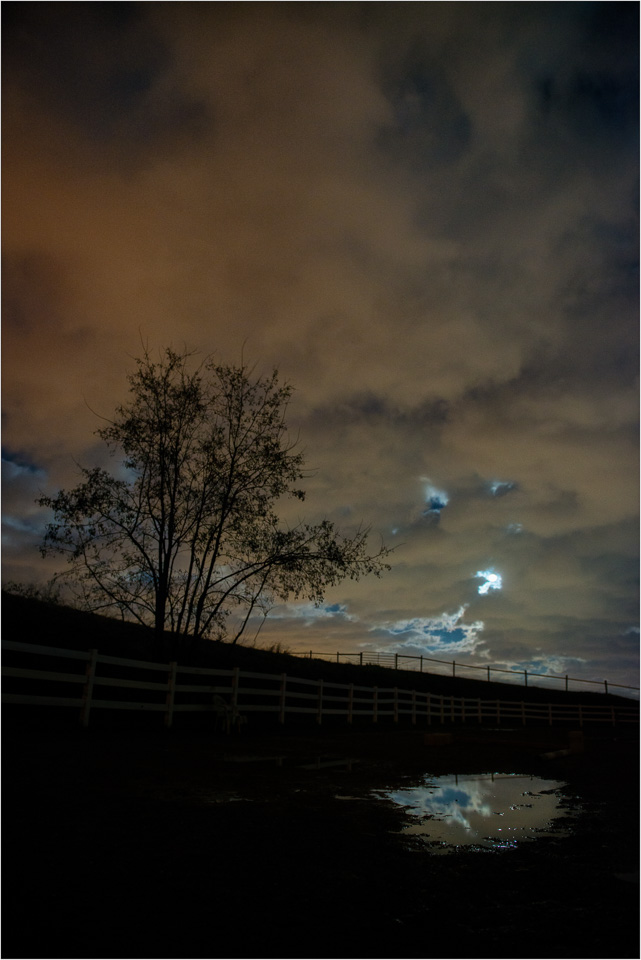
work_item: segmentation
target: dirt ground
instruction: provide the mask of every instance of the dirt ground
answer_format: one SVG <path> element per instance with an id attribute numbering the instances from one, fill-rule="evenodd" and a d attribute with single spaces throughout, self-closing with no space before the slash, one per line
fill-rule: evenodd
<path id="1" fill-rule="evenodd" d="M 424 731 L 403 728 L 372 731 L 315 729 L 233 735 L 193 730 L 166 734 L 132 729 L 12 733 L 4 726 L 4 958 L 288 958 L 638 958 L 639 743 L 604 732 L 585 738 L 583 751 L 546 760 L 540 755 L 567 746 L 567 734 L 551 739 L 545 731 L 457 731 L 450 744 L 425 744 Z M 372 798 L 372 791 L 413 784 L 425 774 L 522 773 L 565 781 L 565 803 L 573 815 L 570 835 L 545 837 L 512 850 L 464 852 L 438 857 L 398 833 L 405 820 L 402 809 Z"/>

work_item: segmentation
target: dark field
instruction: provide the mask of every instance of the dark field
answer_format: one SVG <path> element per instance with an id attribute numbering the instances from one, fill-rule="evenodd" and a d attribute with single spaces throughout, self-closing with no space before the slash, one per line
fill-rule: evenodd
<path id="1" fill-rule="evenodd" d="M 638 742 L 613 738 L 609 731 L 586 738 L 584 752 L 549 761 L 540 754 L 564 744 L 567 733 L 551 739 L 546 731 L 459 731 L 449 746 L 426 746 L 421 731 L 380 727 L 378 733 L 314 728 L 227 736 L 204 731 L 166 733 L 123 729 L 14 734 L 12 716 L 4 728 L 4 958 L 98 957 L 183 958 L 334 958 L 503 958 L 638 958 Z M 435 857 L 396 833 L 404 822 L 402 809 L 370 798 L 371 790 L 410 784 L 425 774 L 490 772 L 530 774 L 565 781 L 573 818 L 571 835 L 542 838 L 512 850 L 467 852 Z M 318 758 L 351 758 L 353 764 L 304 769 Z"/>

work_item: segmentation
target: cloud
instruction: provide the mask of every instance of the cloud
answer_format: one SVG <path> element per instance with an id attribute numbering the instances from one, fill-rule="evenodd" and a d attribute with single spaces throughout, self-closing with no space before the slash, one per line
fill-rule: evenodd
<path id="1" fill-rule="evenodd" d="M 486 484 L 486 488 L 490 496 L 495 497 L 504 496 L 517 487 L 515 483 L 511 481 L 492 480 Z"/>
<path id="2" fill-rule="evenodd" d="M 49 512 L 37 506 L 35 500 L 47 485 L 47 476 L 45 471 L 23 454 L 3 448 L 2 455 L 2 523 L 3 579 L 19 581 L 33 579 L 34 558 L 46 523 L 49 519 Z M 51 571 L 52 567 L 44 564 L 37 579 L 44 579 L 44 569 Z"/>
<path id="3" fill-rule="evenodd" d="M 378 624 L 370 627 L 370 631 L 379 634 L 389 634 L 394 641 L 386 647 L 393 652 L 411 651 L 414 656 L 429 652 L 439 652 L 445 655 L 454 652 L 462 652 L 470 654 L 479 653 L 482 644 L 480 635 L 484 628 L 482 620 L 466 624 L 463 620 L 466 608 L 462 606 L 453 614 L 444 613 L 435 617 L 415 617 L 411 619 Z M 372 647 L 372 643 L 364 646 Z"/>
<path id="4" fill-rule="evenodd" d="M 342 619 L 349 620 L 354 619 L 347 611 L 347 605 L 338 603 L 317 605 L 310 602 L 303 603 L 287 603 L 277 605 L 272 612 L 272 617 L 276 620 L 285 620 L 290 619 L 309 624 L 321 620 L 332 619 L 330 620 Z"/>
<path id="5" fill-rule="evenodd" d="M 432 642 L 429 624 L 465 606 L 465 622 L 483 623 L 483 647 L 453 631 L 442 635 L 501 662 L 565 655 L 630 676 L 632 654 L 622 637 L 639 597 L 633 574 L 638 550 L 638 302 L 638 62 L 636 12 L 631 5 L 420 5 L 204 4 L 84 5 L 8 4 L 4 27 L 3 441 L 41 467 L 48 490 L 75 483 L 75 462 L 106 462 L 92 432 L 126 394 L 126 375 L 143 343 L 194 347 L 235 363 L 243 353 L 264 371 L 275 367 L 297 388 L 288 414 L 292 435 L 300 434 L 310 469 L 305 515 L 350 525 L 363 520 L 397 545 L 392 574 L 374 583 L 348 584 L 328 596 L 326 614 L 279 617 L 273 627 L 326 644 L 399 643 L 385 625 L 409 623 L 407 639 Z M 44 523 L 33 509 L 33 484 L 10 486 L 12 523 Z M 500 570 L 504 589 L 479 596 L 475 571 Z M 24 542 L 21 571 L 39 579 L 43 570 L 33 542 Z"/>

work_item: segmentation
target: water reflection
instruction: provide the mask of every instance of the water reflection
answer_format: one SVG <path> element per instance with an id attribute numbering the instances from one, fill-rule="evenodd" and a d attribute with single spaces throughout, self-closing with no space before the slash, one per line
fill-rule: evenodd
<path id="1" fill-rule="evenodd" d="M 565 785 L 561 782 L 514 774 L 485 774 L 478 775 L 430 777 L 420 786 L 378 794 L 404 807 L 409 815 L 418 822 L 411 823 L 402 830 L 403 835 L 420 836 L 437 845 L 432 852 L 451 852 L 460 846 L 499 849 L 515 848 L 520 842 L 548 835 L 552 821 L 567 816 L 567 811 L 560 806 L 560 789 Z M 561 834 L 557 827 L 554 836 Z"/>

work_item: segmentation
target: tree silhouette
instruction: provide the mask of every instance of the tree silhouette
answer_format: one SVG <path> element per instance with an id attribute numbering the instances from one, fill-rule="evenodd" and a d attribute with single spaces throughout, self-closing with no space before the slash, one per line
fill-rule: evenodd
<path id="1" fill-rule="evenodd" d="M 55 513 L 41 544 L 41 552 L 65 554 L 70 564 L 58 577 L 67 581 L 87 609 L 118 611 L 122 617 L 153 625 L 158 639 L 168 630 L 183 645 L 190 636 L 238 641 L 253 614 L 265 616 L 274 602 L 303 597 L 320 604 L 329 585 L 389 569 L 384 545 L 373 556 L 367 553 L 367 529 L 359 529 L 352 537 L 341 535 L 330 521 L 286 527 L 277 516 L 278 501 L 285 497 L 305 498 L 297 484 L 303 477 L 303 459 L 288 438 L 284 417 L 293 388 L 279 384 L 278 374 L 255 379 L 248 367 L 219 364 L 210 356 L 193 370 L 192 354 L 166 348 L 156 363 L 146 350 L 129 378 L 129 401 L 118 408 L 106 427 L 95 431 L 118 460 L 118 471 L 81 468 L 83 480 L 76 488 L 37 500 Z"/>

